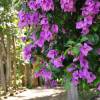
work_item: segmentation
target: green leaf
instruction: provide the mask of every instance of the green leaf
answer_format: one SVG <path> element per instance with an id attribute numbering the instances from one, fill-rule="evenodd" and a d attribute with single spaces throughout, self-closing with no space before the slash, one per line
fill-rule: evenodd
<path id="1" fill-rule="evenodd" d="M 75 44 L 75 41 L 71 40 L 70 39 L 67 43 L 67 45 L 71 45 Z"/>
<path id="2" fill-rule="evenodd" d="M 92 28 L 95 33 L 98 29 L 97 25 L 95 26 L 92 27 Z"/>
<path id="3" fill-rule="evenodd" d="M 99 36 L 96 34 L 90 34 L 92 35 L 88 35 L 88 40 L 95 44 L 97 44 L 99 41 Z"/>
<path id="4" fill-rule="evenodd" d="M 83 37 L 80 39 L 80 42 L 83 42 L 88 40 L 89 39 L 85 36 L 81 36 Z"/>
<path id="5" fill-rule="evenodd" d="M 77 46 L 72 48 L 72 52 L 76 55 L 80 54 L 79 53 L 79 47 Z"/>
<path id="6" fill-rule="evenodd" d="M 67 49 L 64 53 L 64 55 L 65 57 L 68 51 Z"/>
<path id="7" fill-rule="evenodd" d="M 64 87 L 67 91 L 68 90 L 71 88 L 71 82 L 69 78 L 67 79 L 66 80 L 66 81 L 64 85 Z"/>

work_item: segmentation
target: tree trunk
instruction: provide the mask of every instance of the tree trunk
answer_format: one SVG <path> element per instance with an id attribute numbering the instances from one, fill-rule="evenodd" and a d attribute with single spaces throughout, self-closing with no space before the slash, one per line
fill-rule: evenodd
<path id="1" fill-rule="evenodd" d="M 31 65 L 27 64 L 26 63 L 27 67 L 27 86 L 30 88 L 32 88 L 32 72 Z"/>
<path id="2" fill-rule="evenodd" d="M 71 87 L 70 88 L 67 92 L 67 100 L 79 100 L 78 94 L 78 90 L 76 86 L 74 86 L 71 82 Z"/>
<path id="3" fill-rule="evenodd" d="M 6 87 L 5 76 L 4 72 L 3 59 L 3 55 L 4 57 L 3 52 L 3 40 L 1 39 L 3 39 L 1 35 L 0 38 L 0 79 L 1 83 L 0 81 L 2 88 L 3 86 L 4 93 L 6 93 Z"/>
<path id="4" fill-rule="evenodd" d="M 1 83 L 2 88 L 3 86 L 4 93 L 6 93 L 6 85 L 5 80 L 4 69 L 1 57 L 0 55 L 0 71 Z"/>
<path id="5" fill-rule="evenodd" d="M 25 63 L 24 70 L 24 77 L 25 83 L 25 87 L 27 87 L 27 67 Z"/>
<path id="6" fill-rule="evenodd" d="M 32 73 L 33 79 L 33 87 L 37 87 L 39 83 L 37 82 L 39 82 L 38 78 L 35 78 L 34 76 L 36 68 L 40 65 L 38 64 L 35 62 L 34 61 Z"/>
<path id="7" fill-rule="evenodd" d="M 16 89 L 16 48 L 15 37 L 13 35 L 13 67 L 14 79 L 13 87 Z"/>
<path id="8" fill-rule="evenodd" d="M 10 47 L 11 45 L 10 40 L 10 36 L 7 36 L 7 60 L 6 73 L 6 79 L 7 87 L 10 87 L 11 77 L 11 58 Z"/>

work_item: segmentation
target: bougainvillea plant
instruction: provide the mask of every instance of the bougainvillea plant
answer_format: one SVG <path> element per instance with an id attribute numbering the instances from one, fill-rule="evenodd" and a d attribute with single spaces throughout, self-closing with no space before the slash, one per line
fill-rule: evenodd
<path id="1" fill-rule="evenodd" d="M 26 45 L 23 50 L 23 54 L 24 58 L 27 61 L 31 61 L 34 65 L 34 61 L 39 60 L 35 58 L 39 56 L 42 60 L 39 61 L 40 65 L 37 68 L 35 73 L 35 77 L 43 77 L 44 80 L 47 85 L 51 85 L 52 87 L 57 85 L 57 79 L 62 78 L 64 83 L 66 84 L 66 80 L 72 82 L 75 86 L 79 85 L 84 87 L 84 84 L 90 87 L 91 88 L 97 88 L 97 90 L 100 90 L 100 82 L 99 84 L 100 78 L 100 26 L 100 1 L 98 0 L 28 0 L 24 2 L 23 1 L 22 8 L 19 12 L 18 17 L 19 15 L 19 21 L 18 26 L 25 31 L 25 37 L 22 37 L 23 43 L 24 41 Z"/>

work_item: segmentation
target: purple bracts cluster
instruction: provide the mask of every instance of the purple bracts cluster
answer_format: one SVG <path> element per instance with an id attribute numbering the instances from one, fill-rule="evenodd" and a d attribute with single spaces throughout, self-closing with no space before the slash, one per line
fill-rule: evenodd
<path id="1" fill-rule="evenodd" d="M 87 81 L 88 84 L 89 82 L 89 84 L 93 82 L 96 78 L 96 76 L 91 72 L 87 70 L 89 69 L 79 69 L 81 70 L 77 70 L 73 72 L 72 77 L 72 81 L 74 85 L 78 85 L 79 83 L 79 79 L 82 79 Z"/>
<path id="2" fill-rule="evenodd" d="M 54 10 L 54 5 L 53 0 L 30 0 L 28 3 L 29 8 L 32 10 L 33 9 L 34 10 L 38 10 L 36 9 L 42 8 L 43 12 L 44 11 Z"/>
<path id="3" fill-rule="evenodd" d="M 100 2 L 96 0 L 86 0 L 84 7 L 82 9 L 82 16 L 87 17 L 85 16 L 90 16 L 88 15 L 94 16 L 100 12 Z"/>
<path id="4" fill-rule="evenodd" d="M 83 55 L 86 56 L 88 55 L 88 51 L 89 53 L 92 49 L 93 48 L 86 43 L 85 42 L 82 46 L 81 44 L 80 50 Z"/>
<path id="5" fill-rule="evenodd" d="M 75 5 L 76 0 L 60 0 L 61 7 L 64 11 L 65 12 L 74 12 L 76 10 Z"/>
<path id="6" fill-rule="evenodd" d="M 21 29 L 28 26 L 33 25 L 37 25 L 39 21 L 39 13 L 36 12 L 32 13 L 27 13 L 21 10 L 18 15 L 20 20 L 19 21 L 18 25 Z"/>
<path id="7" fill-rule="evenodd" d="M 79 71 L 79 75 L 82 77 L 79 77 L 87 80 L 87 83 L 89 83 L 93 82 L 96 78 L 96 77 L 93 73 L 88 71 L 89 67 L 89 64 L 87 59 L 86 58 L 86 57 L 88 54 L 92 49 L 93 48 L 86 43 L 85 42 L 82 46 L 81 44 L 80 50 L 81 54 L 80 52 L 80 59 L 79 59 L 81 67 L 82 67 L 82 70 Z"/>
<path id="8" fill-rule="evenodd" d="M 35 77 L 42 77 L 46 80 L 45 81 L 53 79 L 52 78 L 52 74 L 49 70 L 48 72 L 44 66 L 43 68 L 39 69 L 41 70 L 35 73 Z"/>
<path id="9" fill-rule="evenodd" d="M 84 43 L 84 44 L 80 46 L 80 54 L 78 58 L 77 56 L 74 60 L 74 63 L 78 61 L 80 62 L 80 66 L 81 68 L 77 70 L 75 70 L 75 67 L 70 68 L 72 69 L 67 69 L 72 72 L 73 72 L 72 77 L 72 81 L 74 85 L 78 85 L 79 83 L 79 79 L 82 79 L 87 80 L 87 83 L 92 83 L 96 78 L 96 77 L 93 73 L 89 71 L 89 63 L 87 59 L 86 58 L 86 57 L 88 54 L 92 49 L 93 48 L 86 43 Z"/>
<path id="10" fill-rule="evenodd" d="M 70 65 L 72 66 L 66 69 L 68 72 L 72 72 L 77 69 L 77 65 L 73 63 Z"/>
<path id="11" fill-rule="evenodd" d="M 82 32 L 80 32 L 84 35 L 88 34 L 89 33 L 89 29 L 90 27 L 93 23 L 94 18 L 100 11 L 100 2 L 96 0 L 86 0 L 84 7 L 82 9 L 82 15 L 84 18 L 84 19 L 76 23 L 76 28 L 78 29 L 82 29 Z"/>
<path id="12" fill-rule="evenodd" d="M 27 13 L 25 13 L 25 12 L 21 10 L 21 12 L 20 10 L 18 15 L 20 20 L 19 21 L 18 25 L 21 29 L 22 28 L 28 25 L 28 22 Z"/>
<path id="13" fill-rule="evenodd" d="M 36 33 L 34 32 L 30 35 L 30 39 L 31 39 L 35 42 L 37 40 Z"/>
<path id="14" fill-rule="evenodd" d="M 57 24 L 53 24 L 51 28 L 51 31 L 54 33 L 58 33 L 58 29 L 59 29 Z"/>
<path id="15" fill-rule="evenodd" d="M 24 60 L 25 60 L 29 61 L 31 57 L 32 50 L 33 46 L 32 44 L 29 44 L 25 46 L 23 50 L 23 54 Z"/>
<path id="16" fill-rule="evenodd" d="M 80 50 L 80 54 L 79 59 L 81 67 L 84 68 L 88 69 L 89 68 L 88 59 L 87 61 L 86 57 L 88 54 L 92 49 L 93 48 L 86 43 L 85 42 L 82 46 L 81 44 Z"/>
<path id="17" fill-rule="evenodd" d="M 45 86 L 48 88 L 53 88 L 57 86 L 57 81 L 55 80 L 49 80 L 45 82 Z"/>
<path id="18" fill-rule="evenodd" d="M 61 57 L 57 57 L 59 58 L 52 59 L 52 61 L 51 61 L 56 68 L 63 67 L 63 64 L 62 63 L 64 59 Z"/>
<path id="19" fill-rule="evenodd" d="M 47 55 L 48 58 L 50 58 L 51 63 L 57 68 L 63 67 L 63 64 L 62 63 L 64 59 L 64 55 L 63 57 L 62 55 L 58 57 L 58 51 L 56 50 L 50 50 Z"/>
<path id="20" fill-rule="evenodd" d="M 56 50 L 50 50 L 47 55 L 47 57 L 53 59 L 58 55 L 58 51 Z"/>
<path id="21" fill-rule="evenodd" d="M 51 59 L 51 63 L 57 68 L 63 67 L 63 64 L 62 63 L 64 59 L 64 56 L 61 56 L 53 59 Z"/>
<path id="22" fill-rule="evenodd" d="M 22 29 L 27 26 L 26 30 L 28 30 L 27 33 L 27 37 L 22 37 L 22 41 L 26 43 L 27 44 L 23 50 L 23 55 L 24 59 L 28 61 L 32 59 L 34 56 L 33 54 L 37 55 L 37 52 L 34 52 L 34 49 L 38 49 L 38 46 L 40 51 L 42 54 L 45 48 L 45 43 L 47 47 L 48 43 L 48 47 L 46 52 L 47 62 L 44 61 L 43 57 L 42 62 L 40 61 L 41 66 L 39 71 L 35 73 L 35 77 L 42 77 L 44 78 L 46 83 L 53 87 L 57 85 L 57 81 L 53 80 L 53 75 L 55 74 L 51 71 L 53 70 L 48 69 L 49 64 L 56 68 L 60 68 L 57 70 L 65 71 L 65 70 L 70 73 L 72 73 L 72 81 L 74 85 L 78 85 L 80 83 L 80 79 L 82 80 L 86 80 L 89 84 L 93 82 L 96 78 L 96 76 L 90 71 L 89 67 L 91 63 L 89 63 L 89 59 L 91 58 L 86 56 L 90 56 L 93 54 L 88 55 L 92 50 L 93 49 L 90 45 L 94 46 L 90 41 L 86 42 L 83 38 L 82 42 L 79 38 L 79 44 L 75 41 L 73 41 L 77 39 L 75 35 L 72 36 L 68 34 L 71 33 L 76 32 L 69 26 L 71 25 L 72 27 L 76 24 L 76 29 L 80 29 L 82 34 L 83 35 L 84 35 L 88 34 L 96 16 L 100 11 L 100 1 L 98 0 L 85 0 L 85 3 L 82 8 L 81 7 L 82 13 L 80 17 L 80 13 L 79 9 L 77 13 L 76 8 L 78 8 L 76 3 L 78 3 L 77 0 L 28 0 L 26 6 L 27 9 L 20 10 L 18 15 L 19 17 L 19 21 L 18 26 Z M 63 49 L 61 49 L 56 46 L 61 46 L 57 43 L 61 42 L 62 36 L 64 37 L 63 40 L 62 46 L 64 46 L 63 51 L 59 51 Z M 79 49 L 78 53 L 74 54 L 74 50 L 72 50 L 74 46 Z M 74 25 L 68 23 L 66 23 L 67 17 L 69 22 L 72 19 L 71 23 Z M 66 63 L 67 63 L 66 59 L 68 59 L 68 68 L 66 70 Z M 99 55 L 100 55 L 100 51 L 99 49 L 95 52 Z M 75 22 L 76 18 L 81 18 L 78 22 Z M 66 44 L 70 39 L 73 43 Z M 97 88 L 100 92 L 100 83 Z M 73 62 L 69 62 L 71 61 L 74 56 Z M 99 19 L 98 15 L 97 17 L 97 21 Z M 66 54 L 68 56 L 65 58 Z M 66 13 L 70 13 L 71 14 L 66 14 Z M 69 25 L 65 25 L 65 24 L 70 24 Z M 85 37 L 87 38 L 86 41 L 89 37 Z M 75 46 L 78 44 L 78 47 Z M 63 11 L 60 10 L 62 9 Z"/>
<path id="23" fill-rule="evenodd" d="M 45 40 L 46 41 L 50 42 L 51 39 L 52 41 L 53 35 L 53 34 L 50 30 L 50 26 L 47 18 L 45 17 L 43 17 L 40 23 L 42 28 L 42 32 L 41 30 L 40 35 L 39 39 L 35 42 L 35 46 L 36 45 L 42 48 L 44 45 Z"/>
<path id="24" fill-rule="evenodd" d="M 35 11 L 40 8 L 41 0 L 30 0 L 28 3 L 28 5 L 31 10 L 35 10 Z"/>
<path id="25" fill-rule="evenodd" d="M 55 10 L 54 9 L 54 5 L 53 0 L 41 0 L 41 7 L 43 11 Z"/>

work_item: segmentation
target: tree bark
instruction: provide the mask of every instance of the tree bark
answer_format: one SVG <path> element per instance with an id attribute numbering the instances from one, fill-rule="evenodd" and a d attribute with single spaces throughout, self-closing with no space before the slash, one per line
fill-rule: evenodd
<path id="1" fill-rule="evenodd" d="M 15 37 L 14 36 L 12 37 L 13 41 L 13 67 L 14 79 L 13 87 L 16 89 L 16 48 Z"/>
<path id="2" fill-rule="evenodd" d="M 39 83 L 37 82 L 39 82 L 38 78 L 35 78 L 34 76 L 36 68 L 40 65 L 38 64 L 35 62 L 34 61 L 32 73 L 33 79 L 33 87 L 37 87 Z"/>
<path id="3" fill-rule="evenodd" d="M 78 90 L 76 86 L 74 86 L 71 82 L 71 87 L 70 88 L 67 92 L 67 100 L 79 100 L 78 94 Z"/>
<path id="4" fill-rule="evenodd" d="M 11 56 L 10 49 L 11 45 L 10 40 L 10 36 L 7 36 L 7 60 L 6 73 L 6 79 L 7 87 L 10 87 L 11 77 Z"/>
<path id="5" fill-rule="evenodd" d="M 24 75 L 25 85 L 27 88 L 27 67 L 25 63 L 24 70 Z"/>
<path id="6" fill-rule="evenodd" d="M 4 93 L 6 93 L 6 87 L 5 76 L 4 72 L 3 59 L 4 56 L 3 53 L 4 55 L 3 50 L 3 39 L 1 35 L 0 37 L 0 79 L 1 83 L 0 81 L 2 88 L 3 86 Z"/>

